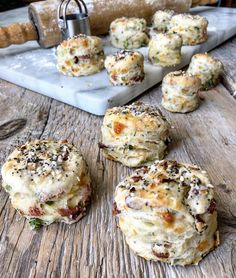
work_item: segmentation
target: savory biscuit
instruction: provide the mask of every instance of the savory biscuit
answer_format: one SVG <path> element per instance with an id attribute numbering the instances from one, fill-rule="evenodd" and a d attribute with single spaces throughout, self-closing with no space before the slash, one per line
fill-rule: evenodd
<path id="1" fill-rule="evenodd" d="M 57 48 L 57 67 L 58 71 L 65 75 L 70 76 L 79 76 L 88 75 L 96 73 L 100 71 L 104 68 L 104 54 L 102 41 L 100 38 L 93 36 L 89 36 L 81 34 L 72 38 L 63 41 Z"/>
<path id="2" fill-rule="evenodd" d="M 37 228 L 42 225 L 48 225 L 54 222 L 65 222 L 69 224 L 76 222 L 85 214 L 87 205 L 90 201 L 91 192 L 90 181 L 86 164 L 80 152 L 72 145 L 64 141 L 58 142 L 47 140 L 35 140 L 24 144 L 16 148 L 7 159 L 2 168 L 3 186 L 10 196 L 12 206 L 23 216 L 26 217 L 33 228 Z"/>
<path id="3" fill-rule="evenodd" d="M 130 248 L 140 256 L 148 260 L 162 261 L 174 265 L 179 265 L 198 264 L 204 256 L 216 247 L 219 243 L 219 237 L 217 229 L 217 219 L 216 204 L 214 198 L 213 188 L 206 172 L 196 165 L 191 165 L 180 163 L 173 161 L 164 160 L 156 162 L 148 167 L 144 167 L 139 169 L 119 183 L 115 192 L 113 213 L 119 218 L 119 227 L 126 236 L 126 240 Z"/>
<path id="4" fill-rule="evenodd" d="M 114 85 L 118 85 L 131 86 L 142 82 L 145 76 L 144 67 L 144 58 L 141 52 L 136 51 L 124 50 L 120 50 L 120 51 L 114 54 L 107 56 L 105 60 L 105 67 L 108 73 L 110 82 Z"/>
<path id="5" fill-rule="evenodd" d="M 201 85 L 200 79 L 195 76 L 182 71 L 174 71 L 176 72 L 171 72 L 164 77 L 162 84 L 162 106 L 167 110 L 171 112 L 176 112 L 185 113 L 190 112 L 196 109 L 199 105 L 200 99 L 198 95 L 198 91 Z"/>
<path id="6" fill-rule="evenodd" d="M 210 89 L 216 86 L 220 81 L 224 68 L 223 69 L 223 64 L 217 59 L 213 57 L 206 53 L 198 53 L 200 54 L 195 54 L 192 58 L 188 68 L 187 73 L 197 76 L 201 81 L 201 89 L 206 90 Z"/>
<path id="7" fill-rule="evenodd" d="M 116 107 L 108 109 L 104 117 L 103 124 L 101 129 L 102 133 L 102 143 L 100 143 L 100 148 L 102 148 L 104 156 L 109 159 L 121 162 L 124 165 L 131 167 L 136 167 L 149 164 L 156 159 L 161 159 L 166 155 L 167 145 L 169 142 L 169 133 L 170 125 L 162 115 L 158 108 L 138 102 L 131 105 L 127 105 L 122 107 Z"/>
<path id="8" fill-rule="evenodd" d="M 183 41 L 183 45 L 194 45 L 202 43 L 206 41 L 208 37 L 207 33 L 207 29 L 208 23 L 207 19 L 203 17 L 198 15 L 182 14 L 177 14 L 179 15 L 175 15 L 171 18 L 168 31 L 171 32 L 176 33 L 182 36 Z"/>
<path id="9" fill-rule="evenodd" d="M 150 62 L 154 65 L 166 67 L 169 66 L 173 66 L 181 63 L 181 55 L 182 39 L 180 35 L 172 33 L 161 33 L 154 35 L 151 39 L 149 43 L 148 57 Z"/>
<path id="10" fill-rule="evenodd" d="M 153 16 L 152 20 L 152 24 L 154 31 L 161 32 L 166 32 L 168 29 L 169 23 L 171 19 L 175 13 L 173 10 L 157 10 Z"/>
<path id="11" fill-rule="evenodd" d="M 149 38 L 147 34 L 147 27 L 146 20 L 141 18 L 137 18 L 131 17 L 132 18 L 123 17 L 115 20 L 111 23 L 110 28 L 110 36 L 112 45 L 118 48 L 128 49 L 132 49 L 139 48 L 142 46 L 144 46 L 149 42 Z"/>

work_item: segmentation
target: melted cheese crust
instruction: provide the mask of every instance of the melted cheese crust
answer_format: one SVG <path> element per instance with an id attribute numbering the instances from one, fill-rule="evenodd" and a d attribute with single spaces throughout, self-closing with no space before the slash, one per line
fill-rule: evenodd
<path id="1" fill-rule="evenodd" d="M 105 60 L 102 42 L 100 38 L 93 36 L 80 35 L 75 37 L 74 37 L 64 41 L 57 47 L 57 67 L 58 71 L 65 75 L 70 76 L 81 76 L 86 75 L 93 74 L 100 71 L 104 68 L 104 58 Z"/>
<path id="2" fill-rule="evenodd" d="M 89 202 L 91 193 L 90 180 L 86 164 L 80 152 L 73 146 L 65 142 L 57 142 L 45 140 L 37 140 L 26 143 L 14 150 L 7 159 L 2 168 L 3 186 L 10 196 L 12 206 L 22 215 L 29 219 L 33 218 L 37 218 L 43 221 L 43 224 L 50 224 L 56 221 L 62 221 L 68 223 L 72 223 L 78 220 L 85 214 L 86 208 Z"/>
<path id="3" fill-rule="evenodd" d="M 201 89 L 206 90 L 210 89 L 214 87 L 219 83 L 224 70 L 223 65 L 219 60 L 213 57 L 206 53 L 200 53 L 194 55 L 191 60 L 189 67 L 187 71 L 188 73 L 197 76 L 201 81 Z"/>
<path id="4" fill-rule="evenodd" d="M 199 78 L 193 75 L 191 75 L 182 71 L 175 71 L 177 72 L 172 72 L 166 75 L 163 80 L 162 85 L 162 106 L 167 110 L 173 112 L 185 113 L 190 112 L 194 110 L 199 106 L 200 100 L 198 94 L 198 90 L 200 89 L 201 83 Z"/>
<path id="5" fill-rule="evenodd" d="M 115 20 L 111 23 L 110 28 L 110 37 L 112 45 L 118 48 L 126 49 L 130 49 L 141 48 L 139 47 L 144 46 L 149 42 L 149 38 L 147 34 L 147 27 L 146 20 L 141 18 L 131 18 L 123 17 Z"/>
<path id="6" fill-rule="evenodd" d="M 114 211 L 119 220 L 119 226 L 125 235 L 128 245 L 139 255 L 149 260 L 158 260 L 169 263 L 181 265 L 192 264 L 197 264 L 208 252 L 216 247 L 219 243 L 217 235 L 217 214 L 215 208 L 215 204 L 213 188 L 207 175 L 207 173 L 195 165 L 182 164 L 175 161 L 164 161 L 157 161 L 149 167 L 144 167 L 135 171 L 132 175 L 128 177 L 117 186 L 114 199 Z"/>
<path id="7" fill-rule="evenodd" d="M 169 133 L 170 125 L 161 114 L 156 107 L 148 106 L 142 103 L 134 103 L 134 104 L 121 107 L 116 107 L 107 110 L 103 121 L 102 130 L 102 144 L 99 144 L 103 150 L 103 154 L 109 159 L 116 160 L 129 167 L 136 167 L 149 164 L 156 159 L 162 159 L 166 153 L 167 145 L 169 141 Z"/>

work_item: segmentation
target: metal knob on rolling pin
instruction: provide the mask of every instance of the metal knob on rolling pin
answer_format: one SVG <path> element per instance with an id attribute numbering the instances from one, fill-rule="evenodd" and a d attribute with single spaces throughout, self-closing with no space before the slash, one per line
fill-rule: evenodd
<path id="1" fill-rule="evenodd" d="M 91 35 L 90 25 L 89 20 L 87 7 L 83 0 L 75 0 L 76 3 L 79 9 L 79 13 L 67 14 L 67 10 L 69 3 L 70 5 L 71 0 L 62 0 L 59 6 L 58 5 L 57 16 L 58 25 L 62 32 L 63 39 L 66 39 L 72 37 L 76 35 L 81 34 Z"/>

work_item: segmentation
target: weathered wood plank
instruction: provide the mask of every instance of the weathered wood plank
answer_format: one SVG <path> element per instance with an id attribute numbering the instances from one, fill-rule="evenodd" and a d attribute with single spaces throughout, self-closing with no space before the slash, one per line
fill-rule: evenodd
<path id="1" fill-rule="evenodd" d="M 232 95 L 236 98 L 236 69 L 235 65 L 236 57 L 236 37 L 235 37 L 231 39 L 226 43 L 225 43 L 211 52 L 214 56 L 218 58 L 223 62 L 225 70 L 222 81 L 224 85 Z"/>
<path id="2" fill-rule="evenodd" d="M 171 131 L 173 139 L 168 157 L 176 159 L 180 161 L 197 163 L 207 170 L 213 182 L 216 186 L 216 195 L 219 213 L 219 222 L 222 243 L 220 247 L 209 255 L 205 259 L 198 267 L 172 267 L 162 263 L 147 262 L 133 254 L 125 243 L 123 235 L 116 226 L 116 221 L 112 216 L 112 205 L 114 189 L 118 182 L 132 170 L 103 158 L 96 144 L 100 139 L 100 129 L 102 118 L 90 115 L 80 110 L 23 89 L 1 80 L 0 85 L 0 125 L 9 120 L 19 118 L 27 118 L 26 127 L 13 136 L 1 141 L 0 150 L 0 162 L 3 163 L 4 159 L 17 144 L 23 142 L 29 138 L 42 138 L 67 139 L 80 148 L 88 163 L 92 177 L 93 189 L 92 205 L 86 217 L 76 224 L 71 226 L 64 224 L 54 224 L 37 232 L 30 231 L 25 219 L 20 219 L 11 207 L 7 194 L 1 188 L 0 193 L 0 277 L 82 277 L 172 277 L 227 277 L 232 278 L 236 276 L 236 208 L 235 204 L 236 192 L 236 119 L 236 101 L 221 84 L 214 90 L 201 93 L 203 99 L 200 108 L 193 113 L 184 115 L 168 113 L 160 106 L 161 92 L 158 86 L 140 99 L 148 103 L 157 104 L 175 128 Z M 225 72 L 232 71 L 235 67 L 219 48 L 214 51 L 214 55 L 229 63 Z"/>

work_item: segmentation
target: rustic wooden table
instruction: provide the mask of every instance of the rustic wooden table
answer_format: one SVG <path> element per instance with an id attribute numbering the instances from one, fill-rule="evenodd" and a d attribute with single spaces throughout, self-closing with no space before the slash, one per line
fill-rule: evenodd
<path id="1" fill-rule="evenodd" d="M 213 90 L 201 93 L 202 101 L 200 108 L 195 112 L 184 115 L 167 113 L 160 105 L 161 93 L 159 85 L 146 93 L 139 99 L 145 102 L 158 105 L 175 128 L 172 132 L 173 140 L 168 158 L 176 159 L 183 162 L 197 163 L 207 170 L 215 187 L 219 216 L 219 226 L 221 238 L 221 245 L 201 262 L 199 266 L 175 267 L 162 263 L 150 262 L 136 256 L 129 249 L 120 230 L 116 227 L 116 221 L 112 216 L 113 193 L 116 185 L 132 170 L 121 165 L 103 158 L 97 145 L 100 139 L 100 128 L 102 119 L 62 103 L 4 81 L 0 81 L 0 125 L 15 119 L 23 118 L 27 120 L 25 127 L 15 134 L 8 134 L 10 129 L 18 123 L 13 121 L 10 125 L 0 126 L 0 159 L 2 163 L 10 152 L 18 145 L 31 138 L 42 138 L 67 139 L 80 148 L 89 165 L 93 184 L 93 192 L 92 205 L 87 215 L 79 222 L 70 226 L 63 224 L 54 224 L 36 231 L 31 231 L 25 219 L 20 219 L 15 210 L 11 207 L 9 197 L 1 187 L 0 192 L 0 277 L 17 277 L 21 278 L 36 277 L 102 277 L 106 278 L 115 277 L 184 277 L 231 278 L 236 277 L 236 100 L 233 96 L 236 92 L 236 37 L 214 50 L 212 54 L 221 59 L 225 66 L 225 73 L 223 82 Z"/>

